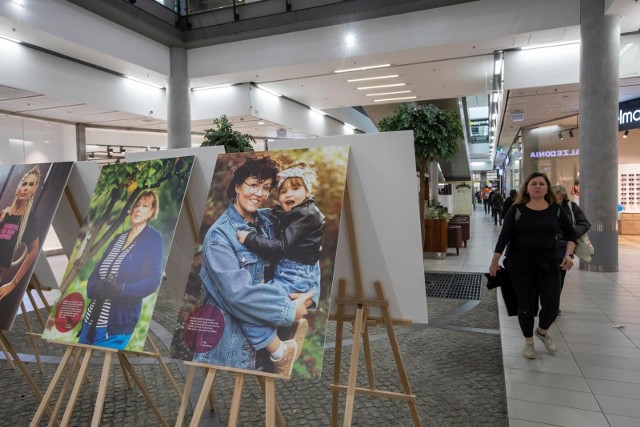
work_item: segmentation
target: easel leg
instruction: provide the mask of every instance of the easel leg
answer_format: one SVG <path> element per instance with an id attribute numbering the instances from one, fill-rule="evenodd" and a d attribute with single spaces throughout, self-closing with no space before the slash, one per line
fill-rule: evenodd
<path id="1" fill-rule="evenodd" d="M 375 379 L 372 360 L 371 355 L 370 343 L 368 331 L 369 331 L 367 324 L 368 313 L 368 309 L 365 309 L 365 315 L 363 321 L 363 330 L 362 334 L 364 355 L 366 364 L 368 381 L 369 389 L 373 390 L 376 389 L 375 383 Z"/>
<path id="2" fill-rule="evenodd" d="M 105 355 L 101 377 L 97 395 L 95 402 L 95 407 L 92 419 L 91 426 L 95 427 L 99 426 L 104 406 L 104 405 L 111 366 L 111 363 L 113 355 L 113 351 L 107 351 Z"/>
<path id="3" fill-rule="evenodd" d="M 286 424 L 284 417 L 276 401 L 274 399 L 276 422 L 278 426 L 285 426 Z M 256 376 L 262 389 L 265 394 L 265 401 L 267 397 L 267 388 L 265 382 L 265 377 L 258 375 Z M 274 394 L 275 396 L 275 392 L 274 390 Z"/>
<path id="4" fill-rule="evenodd" d="M 73 352 L 74 348 L 70 346 L 68 346 L 54 375 L 43 397 L 41 394 L 41 402 L 30 424 L 30 427 L 36 427 L 39 425 L 45 410 L 48 406 L 48 404 L 59 380 L 67 365 L 69 358 Z M 0 338 L 4 338 L 2 334 L 0 332 Z"/>
<path id="5" fill-rule="evenodd" d="M 240 407 L 244 382 L 244 373 L 236 373 L 236 377 L 233 395 L 230 410 L 228 425 L 231 426 L 235 426 L 238 424 Z"/>
<path id="6" fill-rule="evenodd" d="M 199 398 L 191 420 L 190 427 L 198 427 L 204 408 L 206 404 L 209 393 L 214 381 L 217 370 L 213 369 L 207 369 L 207 375 L 204 382 L 201 393 Z M 188 394 L 184 393 L 183 398 Z"/>
<path id="7" fill-rule="evenodd" d="M 15 364 L 19 369 L 36 395 L 39 400 L 43 398 L 42 392 L 33 379 L 29 372 L 25 366 L 19 358 L 15 350 L 10 343 L 6 338 L 2 331 L 0 331 L 0 340 L 9 353 Z M 47 404 L 48 411 L 50 409 Z"/>
<path id="8" fill-rule="evenodd" d="M 127 370 L 121 357 L 121 353 L 118 353 L 118 359 L 122 372 L 125 383 L 128 390 L 132 389 L 132 387 L 131 383 L 129 379 L 129 375 L 127 374 Z"/>
<path id="9" fill-rule="evenodd" d="M 71 382 L 78 367 L 80 360 L 81 348 L 76 348 L 73 352 L 74 361 L 71 368 L 67 373 L 59 394 L 55 405 L 51 414 L 49 424 L 48 422 L 48 427 L 53 427 L 51 426 L 57 425 L 57 415 L 64 400 L 66 393 L 68 387 Z"/>
<path id="10" fill-rule="evenodd" d="M 37 318 L 42 328 L 44 329 L 45 325 L 44 321 L 38 310 L 36 302 L 32 294 L 31 293 L 31 288 L 28 288 L 26 293 L 28 297 L 33 308 Z"/>
<path id="11" fill-rule="evenodd" d="M 147 335 L 147 341 L 150 345 L 153 351 L 152 351 L 157 357 L 159 363 L 167 378 L 171 383 L 178 396 L 180 400 L 182 397 L 182 393 L 170 370 L 164 361 L 157 347 L 149 335 Z"/>
<path id="12" fill-rule="evenodd" d="M 391 346 L 403 388 L 404 394 L 408 395 L 412 395 L 411 389 L 401 356 L 390 313 L 388 307 L 383 307 L 382 312 Z M 415 400 L 409 400 L 407 401 L 415 427 L 421 425 Z M 377 296 L 380 300 L 385 298 L 381 283 L 377 281 L 374 283 L 376 290 Z"/>
<path id="13" fill-rule="evenodd" d="M 349 377 L 347 387 L 347 393 L 343 426 L 351 426 L 353 412 L 353 408 L 355 400 L 355 393 L 357 378 L 358 363 L 359 359 L 360 336 L 362 331 L 364 314 L 364 308 L 360 305 L 356 312 L 354 329 L 353 334 L 353 341 Z"/>
<path id="14" fill-rule="evenodd" d="M 276 416 L 275 405 L 275 386 L 273 378 L 264 378 L 265 384 L 265 421 L 266 427 L 275 427 Z"/>
<path id="15" fill-rule="evenodd" d="M 342 350 L 344 319 L 345 305 L 339 304 L 337 309 L 336 332 L 335 350 L 334 359 L 334 373 L 333 384 L 339 386 L 340 382 Z M 332 393 L 332 402 L 331 425 L 333 427 L 337 427 L 338 412 L 338 408 L 340 392 L 337 388 L 333 388 Z M 346 283 L 344 279 L 339 280 L 338 296 L 343 299 L 346 294 Z"/>
<path id="16" fill-rule="evenodd" d="M 43 371 L 39 353 L 36 342 L 33 336 L 33 331 L 29 317 L 25 306 L 23 302 L 21 302 L 20 305 L 24 320 L 26 325 L 27 331 L 27 335 L 31 344 L 33 350 L 37 368 L 40 373 L 43 373 Z"/>
<path id="17" fill-rule="evenodd" d="M 126 357 L 125 353 L 119 352 L 118 354 L 129 375 L 130 375 L 145 398 L 150 407 L 153 409 L 162 425 L 168 427 L 169 425 L 160 410 L 156 403 L 148 391 L 144 383 L 139 377 L 135 371 Z"/>
<path id="18" fill-rule="evenodd" d="M 61 426 L 64 427 L 68 425 L 82 384 L 82 381 L 76 381 L 71 394 L 61 422 Z M 87 369 L 93 352 L 93 348 L 87 348 L 84 354 L 78 377 L 83 377 Z"/>
<path id="19" fill-rule="evenodd" d="M 184 388 L 182 392 L 182 396 L 181 403 L 175 426 L 176 427 L 182 427 L 183 424 L 187 406 L 188 405 L 190 392 L 192 387 L 195 374 L 195 366 L 189 366 L 189 368 Z"/>
<path id="20" fill-rule="evenodd" d="M 5 346 L 4 341 L 0 340 L 0 350 L 4 355 L 10 367 L 15 370 L 15 366 L 12 357 L 9 356 L 8 350 Z"/>

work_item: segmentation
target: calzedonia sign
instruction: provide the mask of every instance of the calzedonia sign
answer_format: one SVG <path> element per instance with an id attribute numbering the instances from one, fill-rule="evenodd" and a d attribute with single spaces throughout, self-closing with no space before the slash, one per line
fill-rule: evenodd
<path id="1" fill-rule="evenodd" d="M 619 112 L 618 117 L 619 131 L 623 131 L 633 129 L 640 128 L 640 97 L 626 102 L 619 103 Z"/>
<path id="2" fill-rule="evenodd" d="M 573 149 L 563 149 L 555 150 L 537 151 L 531 152 L 530 157 L 533 158 L 551 158 L 564 157 L 579 156 L 579 148 Z"/>

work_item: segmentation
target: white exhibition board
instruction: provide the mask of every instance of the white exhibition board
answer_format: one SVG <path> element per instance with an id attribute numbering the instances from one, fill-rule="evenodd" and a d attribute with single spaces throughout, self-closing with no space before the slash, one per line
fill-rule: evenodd
<path id="1" fill-rule="evenodd" d="M 388 301 L 391 315 L 394 319 L 406 319 L 418 323 L 428 323 L 427 305 L 418 203 L 418 191 L 415 169 L 414 139 L 412 131 L 404 131 L 304 139 L 296 139 L 273 141 L 269 143 L 270 150 L 305 148 L 324 146 L 350 145 L 350 151 L 347 180 L 365 298 L 376 299 L 374 281 L 380 281 Z M 332 301 L 338 295 L 337 279 L 347 279 L 347 296 L 355 296 L 354 274 L 347 228 L 346 215 L 342 215 L 332 291 Z M 331 308 L 332 314 L 337 311 L 334 303 Z"/>
<path id="2" fill-rule="evenodd" d="M 185 156 L 196 156 L 189 182 L 185 204 L 181 210 L 165 270 L 171 294 L 173 298 L 181 300 L 183 298 L 197 243 L 197 236 L 201 223 L 218 154 L 225 153 L 224 147 L 202 147 L 126 153 L 125 158 L 127 162 L 134 162 Z M 192 221 L 196 228 L 195 235 L 192 226 Z"/>
<path id="3" fill-rule="evenodd" d="M 82 161 L 74 163 L 71 173 L 67 182 L 67 188 L 68 188 L 76 208 L 81 217 L 80 222 L 77 221 L 76 215 L 69 199 L 66 194 L 62 197 L 55 214 L 52 224 L 59 240 L 67 256 L 70 257 L 72 252 L 82 224 L 82 220 L 87 216 L 90 201 L 95 189 L 100 173 L 99 165 L 93 161 Z"/>

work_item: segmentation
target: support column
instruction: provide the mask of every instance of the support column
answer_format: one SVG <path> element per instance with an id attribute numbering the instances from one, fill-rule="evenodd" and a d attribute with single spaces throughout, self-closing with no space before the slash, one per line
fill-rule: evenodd
<path id="1" fill-rule="evenodd" d="M 617 138 L 618 125 L 617 120 L 618 108 L 620 16 L 604 15 L 605 0 L 582 0 L 580 5 L 581 21 L 580 104 L 579 110 L 580 122 L 580 203 L 592 225 L 589 235 L 595 248 L 595 255 L 590 263 L 580 262 L 580 269 L 591 271 L 611 272 L 618 271 L 617 192 L 618 159 Z"/>
<path id="2" fill-rule="evenodd" d="M 75 127 L 76 131 L 76 161 L 83 161 L 87 160 L 86 145 L 86 125 L 84 124 L 77 123 Z"/>
<path id="3" fill-rule="evenodd" d="M 191 134 L 190 95 L 188 74 L 187 53 L 186 49 L 178 47 L 172 47 L 170 50 L 170 74 L 167 91 L 167 101 L 168 149 L 181 148 L 187 148 L 191 146 Z"/>

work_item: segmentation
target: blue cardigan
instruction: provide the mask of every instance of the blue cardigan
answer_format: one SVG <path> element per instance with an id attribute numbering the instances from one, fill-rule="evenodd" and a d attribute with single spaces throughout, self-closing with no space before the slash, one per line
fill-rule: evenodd
<path id="1" fill-rule="evenodd" d="M 109 334 L 127 334 L 133 332 L 140 317 L 142 303 L 142 299 L 150 295 L 157 290 L 161 282 L 162 276 L 163 246 L 162 235 L 148 224 L 134 240 L 135 244 L 123 260 L 117 274 L 117 283 L 123 283 L 123 290 L 121 296 L 111 299 L 111 303 L 107 328 Z M 120 236 L 127 235 L 128 231 L 115 236 L 102 256 L 101 260 L 96 265 L 87 283 L 87 296 L 91 299 L 96 299 L 96 287 L 100 281 L 99 270 L 105 259 Z"/>

